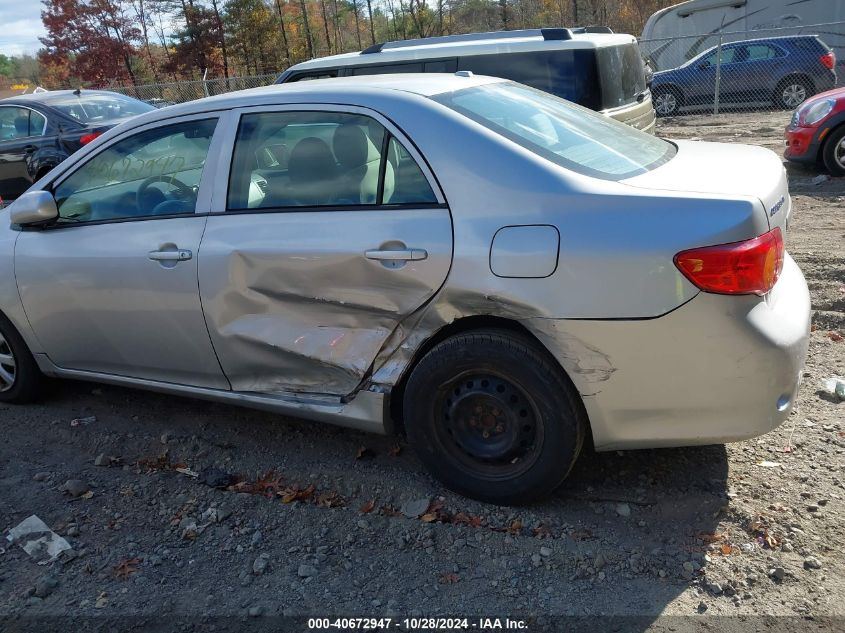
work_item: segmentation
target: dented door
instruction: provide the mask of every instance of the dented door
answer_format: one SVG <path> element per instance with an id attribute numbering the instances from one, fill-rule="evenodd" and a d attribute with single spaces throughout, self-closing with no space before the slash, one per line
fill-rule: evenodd
<path id="1" fill-rule="evenodd" d="M 312 112 L 306 119 L 319 127 L 295 126 L 287 116 L 242 119 L 233 157 L 225 213 L 210 215 L 199 254 L 199 285 L 207 323 L 220 364 L 235 391 L 273 393 L 302 393 L 341 396 L 354 392 L 367 374 L 379 350 L 404 319 L 422 307 L 443 285 L 451 265 L 452 231 L 450 212 L 426 167 L 418 173 L 433 185 L 428 198 L 396 194 L 411 181 L 401 170 L 421 160 L 417 152 L 404 150 L 408 140 L 379 136 L 382 124 L 387 135 L 387 122 L 371 114 L 374 120 L 331 116 L 315 119 Z M 368 200 L 358 187 L 360 204 L 349 201 L 347 164 L 348 136 L 367 150 L 376 170 L 389 143 L 390 165 L 381 164 L 378 185 L 383 204 Z M 308 178 L 321 168 L 332 174 L 317 183 L 318 196 L 345 182 L 346 192 L 340 204 L 323 197 L 300 202 L 306 195 L 298 184 L 297 159 L 307 156 Z M 336 131 L 341 142 L 334 141 L 331 161 L 325 153 Z M 279 160 L 264 162 L 266 144 Z M 369 136 L 362 142 L 356 127 Z M 258 178 L 263 179 L 258 190 L 253 186 Z M 238 198 L 239 177 L 242 196 Z"/>

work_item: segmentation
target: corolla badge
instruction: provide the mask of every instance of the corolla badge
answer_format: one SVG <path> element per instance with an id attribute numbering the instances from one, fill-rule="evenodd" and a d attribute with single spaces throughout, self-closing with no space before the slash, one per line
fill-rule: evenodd
<path id="1" fill-rule="evenodd" d="M 782 195 L 778 202 L 771 208 L 769 212 L 770 216 L 774 216 L 783 206 L 785 203 L 785 197 Z"/>

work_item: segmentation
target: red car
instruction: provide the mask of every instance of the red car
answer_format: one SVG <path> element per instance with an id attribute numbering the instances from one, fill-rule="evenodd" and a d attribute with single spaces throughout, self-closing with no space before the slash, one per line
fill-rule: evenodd
<path id="1" fill-rule="evenodd" d="M 789 160 L 808 163 L 823 163 L 832 175 L 845 176 L 845 88 L 839 88 L 810 97 L 795 110 L 790 123 L 785 130 L 786 146 L 784 156 Z"/>

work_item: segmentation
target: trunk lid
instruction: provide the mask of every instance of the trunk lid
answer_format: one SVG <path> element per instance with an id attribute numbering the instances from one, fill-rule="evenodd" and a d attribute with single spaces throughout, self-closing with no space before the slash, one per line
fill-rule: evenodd
<path id="1" fill-rule="evenodd" d="M 791 209 L 791 203 L 786 172 L 781 160 L 774 152 L 758 146 L 694 141 L 673 141 L 678 149 L 676 156 L 663 165 L 644 174 L 622 181 L 626 185 L 642 188 L 679 192 L 755 198 L 761 202 L 770 228 L 780 227 L 782 231 L 786 230 Z"/>

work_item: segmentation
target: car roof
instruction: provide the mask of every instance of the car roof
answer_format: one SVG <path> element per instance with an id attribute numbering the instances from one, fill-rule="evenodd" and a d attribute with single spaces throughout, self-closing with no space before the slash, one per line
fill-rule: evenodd
<path id="1" fill-rule="evenodd" d="M 356 105 L 366 107 L 382 96 L 389 95 L 407 98 L 427 97 L 471 87 L 499 83 L 507 83 L 507 80 L 460 71 L 453 74 L 423 73 L 391 74 L 319 79 L 301 82 L 278 84 L 225 93 L 163 108 L 142 114 L 132 119 L 133 125 L 149 123 L 159 119 L 212 111 L 255 106 L 294 104 L 299 103 Z"/>
<path id="2" fill-rule="evenodd" d="M 524 30 L 437 37 L 384 43 L 359 52 L 347 53 L 309 60 L 290 67 L 286 72 L 295 71 L 419 60 L 458 56 L 529 52 L 548 50 L 592 49 L 636 43 L 636 39 L 632 35 L 608 33 L 584 32 L 565 29 L 528 29 Z M 565 30 L 570 34 L 567 38 L 547 38 L 543 32 Z"/>
<path id="3" fill-rule="evenodd" d="M 51 90 L 18 95 L 0 99 L 0 105 L 8 103 L 18 103 L 22 104 L 31 103 L 42 103 L 50 106 L 50 102 L 62 97 L 73 96 L 105 95 L 110 96 L 126 97 L 126 95 L 110 91 L 82 89 L 78 95 L 76 90 Z"/>

